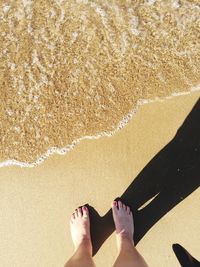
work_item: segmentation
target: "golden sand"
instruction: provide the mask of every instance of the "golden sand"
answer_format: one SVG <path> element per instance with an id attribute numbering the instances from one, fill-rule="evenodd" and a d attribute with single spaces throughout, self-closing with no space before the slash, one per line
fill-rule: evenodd
<path id="1" fill-rule="evenodd" d="M 100 133 L 113 131 L 126 115 L 136 108 L 142 99 L 146 101 L 191 91 L 200 81 L 200 5 L 198 0 L 168 1 L 128 1 L 114 0 L 110 1 L 100 0 L 91 1 L 87 0 L 67 1 L 58 0 L 54 1 L 38 0 L 1 1 L 0 14 L 1 21 L 0 28 L 0 95 L 1 99 L 0 112 L 0 158 L 1 162 L 11 159 L 29 163 L 34 162 L 51 147 L 63 148 L 71 144 L 76 140 L 84 136 L 94 136 Z"/>

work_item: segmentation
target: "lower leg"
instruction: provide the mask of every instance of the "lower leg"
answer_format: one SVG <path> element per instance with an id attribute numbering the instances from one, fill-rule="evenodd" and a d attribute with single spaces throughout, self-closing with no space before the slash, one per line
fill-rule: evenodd
<path id="1" fill-rule="evenodd" d="M 143 258 L 139 253 L 135 247 L 132 241 L 131 241 L 125 237 L 124 239 L 122 236 L 122 242 L 121 247 L 120 247 L 118 256 L 115 262 L 114 267 L 148 267 L 148 266 Z"/>
<path id="2" fill-rule="evenodd" d="M 73 256 L 68 260 L 64 267 L 95 267 L 95 265 L 92 258 L 92 246 L 90 234 L 90 227 L 89 212 L 87 208 L 86 207 L 82 207 L 77 209 L 76 210 L 72 215 L 70 223 L 70 226 L 72 238 L 75 248 L 75 252 Z"/>
<path id="3" fill-rule="evenodd" d="M 124 205 L 121 201 L 116 202 L 115 200 L 112 205 L 112 207 L 113 217 L 116 229 L 116 233 L 118 252 L 118 256 L 115 262 L 114 267 L 148 267 L 148 266 L 143 258 L 135 248 L 133 239 L 134 229 L 133 215 L 129 207 Z"/>

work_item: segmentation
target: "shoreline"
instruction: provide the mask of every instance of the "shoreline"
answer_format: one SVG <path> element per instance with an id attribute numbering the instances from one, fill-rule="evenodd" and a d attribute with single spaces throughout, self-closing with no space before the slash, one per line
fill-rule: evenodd
<path id="1" fill-rule="evenodd" d="M 96 139 L 107 136 L 107 137 L 111 137 L 112 136 L 125 127 L 137 112 L 138 111 L 140 106 L 151 103 L 161 101 L 161 102 L 174 97 L 184 95 L 188 95 L 194 92 L 199 91 L 200 91 L 200 84 L 197 84 L 199 85 L 193 87 L 188 91 L 177 93 L 173 93 L 170 95 L 162 98 L 156 97 L 153 99 L 148 100 L 144 99 L 142 99 L 138 100 L 135 108 L 133 109 L 127 114 L 124 117 L 118 124 L 116 128 L 112 131 L 108 132 L 102 132 L 97 134 L 93 136 L 84 136 L 75 140 L 70 144 L 62 148 L 55 147 L 51 147 L 37 159 L 33 162 L 32 163 L 28 163 L 23 161 L 19 161 L 14 159 L 11 159 L 0 162 L 0 168 L 10 166 L 16 166 L 32 168 L 41 164 L 46 160 L 52 155 L 55 154 L 64 155 L 71 151 L 75 146 L 79 144 L 81 140 L 88 139 Z"/>

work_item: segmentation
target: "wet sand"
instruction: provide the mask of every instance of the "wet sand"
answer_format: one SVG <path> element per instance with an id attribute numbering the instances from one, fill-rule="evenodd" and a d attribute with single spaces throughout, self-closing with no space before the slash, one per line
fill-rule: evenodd
<path id="1" fill-rule="evenodd" d="M 146 165 L 173 137 L 200 96 L 199 91 L 186 96 L 180 96 L 160 102 L 150 103 L 141 107 L 136 115 L 125 128 L 112 137 L 103 137 L 97 140 L 84 140 L 69 153 L 63 156 L 59 155 L 53 155 L 42 164 L 34 168 L 6 167 L 0 169 L 0 234 L 1 238 L 0 247 L 0 262 L 3 267 L 36 267 L 50 266 L 57 267 L 62 266 L 73 251 L 68 225 L 70 215 L 77 206 L 88 203 L 92 206 L 103 216 L 110 208 L 110 203 L 115 197 L 120 196 L 137 175 Z M 179 243 L 189 251 L 195 258 L 200 259 L 199 245 L 200 226 L 200 193 L 199 188 L 167 214 L 156 224 L 149 231 L 138 244 L 138 248 L 148 262 L 150 266 L 179 267 L 180 265 L 176 259 L 171 247 L 173 243 Z M 117 253 L 114 233 L 103 245 L 95 257 L 97 266 L 112 266 Z"/>
<path id="2" fill-rule="evenodd" d="M 0 162 L 12 159 L 22 162 L 33 163 L 52 147 L 57 147 L 61 152 L 65 152 L 74 141 L 84 136 L 93 136 L 112 132 L 128 113 L 135 110 L 142 100 L 146 101 L 190 91 L 199 83 L 200 69 L 199 26 L 200 22 L 198 1 L 123 1 L 119 0 L 109 1 L 100 0 L 92 1 L 83 0 L 73 1 L 18 1 L 9 4 L 3 1 L 0 7 L 0 15 L 2 19 L 0 39 L 0 99 L 1 103 L 0 112 Z"/>

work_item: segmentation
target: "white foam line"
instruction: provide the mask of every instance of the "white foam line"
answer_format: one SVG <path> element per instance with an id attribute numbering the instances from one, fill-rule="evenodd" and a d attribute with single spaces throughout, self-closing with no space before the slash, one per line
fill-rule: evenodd
<path id="1" fill-rule="evenodd" d="M 104 136 L 112 136 L 117 132 L 126 126 L 133 116 L 137 111 L 139 108 L 139 106 L 150 103 L 159 101 L 162 102 L 166 99 L 170 99 L 174 97 L 175 96 L 187 95 L 191 93 L 191 92 L 200 91 L 200 83 L 198 86 L 192 87 L 190 91 L 187 91 L 179 93 L 173 93 L 169 96 L 161 98 L 157 97 L 153 99 L 149 100 L 141 99 L 137 101 L 137 103 L 136 107 L 121 120 L 115 130 L 108 132 L 103 132 L 98 134 L 94 136 L 84 136 L 78 139 L 73 141 L 72 144 L 68 145 L 67 146 L 62 148 L 54 147 L 49 148 L 42 156 L 35 161 L 31 163 L 23 162 L 12 159 L 1 162 L 0 163 L 0 167 L 12 166 L 14 165 L 22 167 L 34 167 L 40 164 L 46 160 L 50 155 L 54 154 L 58 154 L 63 155 L 65 154 L 74 148 L 81 140 L 88 139 L 97 139 Z"/>

